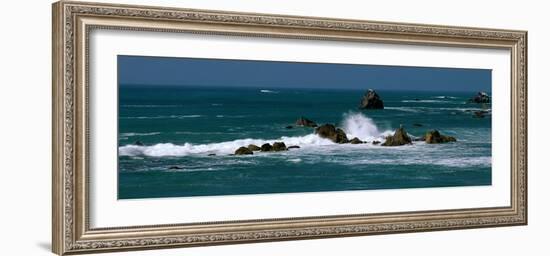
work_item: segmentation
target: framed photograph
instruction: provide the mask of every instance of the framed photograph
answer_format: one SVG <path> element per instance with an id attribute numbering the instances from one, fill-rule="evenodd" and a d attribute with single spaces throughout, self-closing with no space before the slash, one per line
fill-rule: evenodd
<path id="1" fill-rule="evenodd" d="M 527 31 L 474 28 L 184 9 L 61 1 L 53 5 L 53 252 L 62 254 L 193 246 L 505 226 L 527 224 Z"/>

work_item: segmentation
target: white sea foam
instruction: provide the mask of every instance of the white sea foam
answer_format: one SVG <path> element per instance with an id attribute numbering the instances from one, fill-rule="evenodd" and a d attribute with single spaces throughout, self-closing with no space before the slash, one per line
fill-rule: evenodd
<path id="1" fill-rule="evenodd" d="M 218 143 L 200 144 L 196 144 L 186 143 L 182 145 L 177 145 L 170 143 L 162 143 L 149 146 L 128 145 L 119 147 L 119 154 L 122 156 L 139 156 L 141 155 L 157 157 L 170 156 L 184 156 L 194 154 L 203 154 L 207 153 L 224 154 L 232 154 L 237 148 L 251 144 L 260 145 L 280 141 L 284 142 L 287 146 L 296 145 L 305 148 L 313 146 L 335 144 L 328 139 L 324 139 L 314 134 L 310 134 L 305 136 L 289 137 L 284 136 L 278 139 L 267 140 L 261 139 L 242 139 Z"/>
<path id="2" fill-rule="evenodd" d="M 261 93 L 275 93 L 275 94 L 279 92 L 270 90 L 265 89 L 260 90 Z"/>
<path id="3" fill-rule="evenodd" d="M 299 158 L 294 158 L 296 159 L 288 159 L 287 161 L 291 162 L 296 163 L 302 162 L 303 161 Z"/>
<path id="4" fill-rule="evenodd" d="M 296 145 L 302 148 L 308 148 L 326 145 L 335 145 L 332 141 L 320 137 L 315 134 L 308 134 L 310 135 L 290 137 L 284 136 L 277 139 L 256 139 L 248 138 L 216 143 L 202 144 L 198 144 L 186 143 L 182 145 L 178 145 L 170 143 L 161 143 L 149 146 L 129 145 L 119 147 L 119 154 L 122 156 L 151 156 L 155 157 L 172 156 L 181 156 L 210 153 L 219 154 L 232 154 L 237 148 L 253 144 L 258 146 L 267 143 L 271 144 L 275 142 L 282 141 L 288 146 Z M 369 141 L 377 140 L 384 141 L 385 137 L 392 134 L 393 130 L 380 131 L 371 119 L 360 113 L 349 112 L 344 115 L 344 119 L 342 123 L 342 127 L 350 139 L 356 137 L 362 140 Z"/>
<path id="5" fill-rule="evenodd" d="M 182 107 L 182 105 L 121 105 L 121 107 L 132 108 L 147 108 L 164 107 Z"/>
<path id="6" fill-rule="evenodd" d="M 202 117 L 202 115 L 198 115 L 196 114 L 194 115 L 169 115 L 151 116 L 143 116 L 125 117 L 119 117 L 122 119 L 180 119 L 193 118 L 197 118 Z"/>
<path id="7" fill-rule="evenodd" d="M 440 159 L 432 162 L 431 164 L 438 165 L 453 167 L 460 167 L 481 166 L 491 166 L 492 158 L 489 156 L 482 156 L 480 157 L 460 157 L 456 158 Z"/>
<path id="8" fill-rule="evenodd" d="M 130 132 L 128 133 L 122 133 L 119 135 L 123 137 L 140 136 L 149 136 L 156 135 L 160 134 L 160 132 L 156 132 L 142 133 Z"/>
<path id="9" fill-rule="evenodd" d="M 452 103 L 452 102 L 441 100 L 403 100 L 400 102 L 407 103 Z"/>
<path id="10" fill-rule="evenodd" d="M 380 131 L 373 121 L 373 120 L 367 117 L 361 113 L 351 112 L 344 114 L 344 119 L 342 125 L 343 129 L 347 135 L 350 139 L 356 137 L 363 141 L 382 140 L 387 136 L 393 134 L 393 131 L 389 130 L 385 131 Z"/>
<path id="11" fill-rule="evenodd" d="M 443 99 L 457 99 L 457 97 L 449 96 L 435 96 L 432 98 Z"/>
<path id="12" fill-rule="evenodd" d="M 411 107 L 384 107 L 384 109 L 393 110 L 395 110 L 407 112 L 416 113 L 420 112 L 420 109 Z"/>
<path id="13" fill-rule="evenodd" d="M 489 108 L 486 109 L 480 108 L 456 107 L 455 108 L 449 107 L 439 107 L 441 108 L 433 107 L 385 107 L 384 109 L 390 110 L 394 110 L 408 112 L 416 113 L 424 111 L 458 111 L 462 112 L 477 111 L 489 111 L 490 113 L 491 109 Z"/>

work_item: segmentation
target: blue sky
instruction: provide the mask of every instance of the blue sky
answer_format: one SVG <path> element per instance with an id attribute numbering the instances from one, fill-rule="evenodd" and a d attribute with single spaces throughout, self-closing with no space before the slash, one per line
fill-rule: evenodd
<path id="1" fill-rule="evenodd" d="M 153 57 L 141 56 L 122 56 L 118 57 L 118 74 L 119 84 L 127 86 L 136 85 L 207 86 L 249 87 L 266 88 L 290 88 L 353 89 L 364 90 L 368 88 L 379 90 L 440 91 L 491 91 L 491 70 L 485 69 L 470 69 L 390 66 L 288 62 L 268 61 L 234 60 L 183 58 Z"/>

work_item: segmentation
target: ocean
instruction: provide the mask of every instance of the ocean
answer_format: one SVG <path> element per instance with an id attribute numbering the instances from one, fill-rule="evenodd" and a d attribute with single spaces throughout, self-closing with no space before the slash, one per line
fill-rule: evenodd
<path id="1" fill-rule="evenodd" d="M 366 90 L 247 88 L 228 87 L 121 85 L 119 89 L 118 147 L 118 198 L 123 199 L 308 192 L 491 185 L 491 125 L 490 104 L 466 103 L 477 92 L 447 92 L 377 91 L 384 102 L 384 110 L 359 110 L 358 105 Z M 421 141 L 406 146 L 388 147 L 371 144 L 335 144 L 314 134 L 314 128 L 296 126 L 294 121 L 303 116 L 319 124 L 332 123 L 342 128 L 350 139 L 355 137 L 368 142 L 381 141 L 402 125 L 413 138 L 422 136 L 429 130 L 436 129 L 443 134 L 456 137 L 457 142 L 441 144 L 427 144 Z M 278 152 L 256 152 L 252 155 L 232 155 L 237 148 L 251 144 L 259 145 L 282 141 L 288 146 L 296 145 L 301 148 Z M 483 118 L 475 118 L 473 112 L 484 109 L 490 112 Z"/>

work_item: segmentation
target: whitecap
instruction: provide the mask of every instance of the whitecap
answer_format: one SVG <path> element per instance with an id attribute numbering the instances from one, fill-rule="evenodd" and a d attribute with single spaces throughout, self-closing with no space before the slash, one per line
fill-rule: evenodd
<path id="1" fill-rule="evenodd" d="M 400 102 L 407 103 L 452 103 L 452 102 L 441 100 L 403 100 Z"/>
<path id="2" fill-rule="evenodd" d="M 142 133 L 133 132 L 129 132 L 127 133 L 121 133 L 120 136 L 124 137 L 141 136 L 151 136 L 160 134 L 160 132 L 156 132 Z"/>
<path id="3" fill-rule="evenodd" d="M 274 94 L 278 93 L 278 91 L 274 91 L 265 89 L 260 90 L 261 93 L 274 93 Z"/>
<path id="4" fill-rule="evenodd" d="M 202 117 L 202 115 L 194 114 L 192 115 L 170 115 L 152 116 L 142 116 L 124 117 L 118 117 L 121 119 L 178 119 L 193 118 L 197 118 Z"/>
<path id="5" fill-rule="evenodd" d="M 183 105 L 133 105 L 129 104 L 131 105 L 121 105 L 121 107 L 132 108 L 148 108 L 165 107 L 180 107 Z"/>
<path id="6" fill-rule="evenodd" d="M 395 110 L 407 112 L 416 113 L 420 112 L 421 111 L 417 108 L 407 107 L 384 107 L 384 109 L 393 110 Z"/>
<path id="7" fill-rule="evenodd" d="M 286 161 L 296 163 L 302 162 L 302 159 L 298 158 L 294 158 L 296 159 L 289 159 Z"/>
<path id="8" fill-rule="evenodd" d="M 457 97 L 449 96 L 435 96 L 432 98 L 443 99 L 457 99 Z"/>

